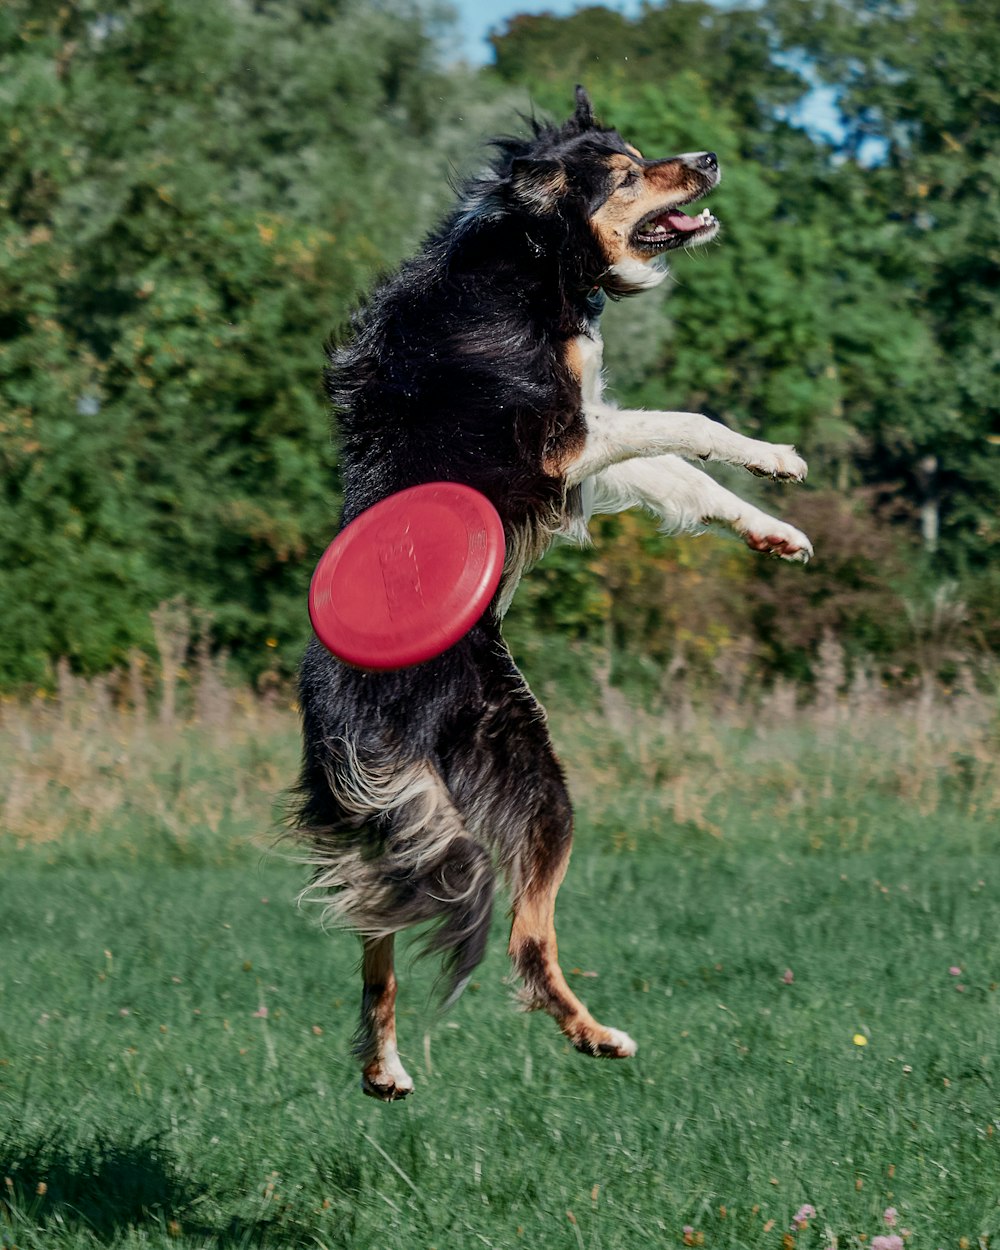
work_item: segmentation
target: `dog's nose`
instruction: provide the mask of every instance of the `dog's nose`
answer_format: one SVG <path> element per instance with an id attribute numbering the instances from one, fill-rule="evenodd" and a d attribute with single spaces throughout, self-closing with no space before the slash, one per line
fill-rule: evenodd
<path id="1" fill-rule="evenodd" d="M 710 172 L 714 172 L 718 170 L 718 160 L 716 152 L 705 152 L 700 155 L 696 162 L 698 167 Z"/>

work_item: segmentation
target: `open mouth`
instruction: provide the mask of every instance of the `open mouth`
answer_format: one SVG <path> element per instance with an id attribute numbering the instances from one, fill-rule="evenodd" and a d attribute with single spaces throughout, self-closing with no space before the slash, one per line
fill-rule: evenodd
<path id="1" fill-rule="evenodd" d="M 652 252 L 703 243 L 714 237 L 719 228 L 719 222 L 709 210 L 705 208 L 698 216 L 689 216 L 676 205 L 666 209 L 661 209 L 643 219 L 632 233 L 633 246 Z"/>

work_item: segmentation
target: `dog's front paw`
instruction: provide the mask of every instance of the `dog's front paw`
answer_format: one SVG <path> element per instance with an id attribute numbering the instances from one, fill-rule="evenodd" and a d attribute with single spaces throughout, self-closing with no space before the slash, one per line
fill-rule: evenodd
<path id="1" fill-rule="evenodd" d="M 742 530 L 745 542 L 752 550 L 776 556 L 789 561 L 806 563 L 813 556 L 813 547 L 806 535 L 792 526 L 762 514 Z"/>
<path id="2" fill-rule="evenodd" d="M 744 466 L 748 471 L 756 476 L 769 477 L 779 480 L 792 481 L 803 481 L 807 474 L 807 465 L 804 459 L 798 455 L 792 445 L 774 445 L 757 441 Z"/>

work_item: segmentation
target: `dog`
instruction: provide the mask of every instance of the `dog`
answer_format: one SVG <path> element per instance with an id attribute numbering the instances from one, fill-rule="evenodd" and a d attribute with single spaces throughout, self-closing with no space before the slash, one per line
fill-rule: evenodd
<path id="1" fill-rule="evenodd" d="M 427 946 L 442 957 L 445 1003 L 456 1000 L 485 951 L 498 874 L 508 881 L 512 898 L 509 950 L 524 1007 L 548 1012 L 575 1048 L 586 1055 L 624 1059 L 637 1050 L 628 1033 L 600 1024 L 570 990 L 558 962 L 553 906 L 571 854 L 572 812 L 564 777 L 547 732 L 545 717 L 501 638 L 501 620 L 523 572 L 559 535 L 586 542 L 588 517 L 641 504 L 674 533 L 718 523 L 737 532 L 752 549 L 803 562 L 813 553 L 806 535 L 739 499 L 688 461 L 722 461 L 774 479 L 801 481 L 807 468 L 793 448 L 747 438 L 697 413 L 620 410 L 603 397 L 600 314 L 606 296 L 622 299 L 656 287 L 665 277 L 661 256 L 715 239 L 720 224 L 707 208 L 695 217 L 681 211 L 716 187 L 721 171 L 712 151 L 651 160 L 598 120 L 585 90 L 577 87 L 575 113 L 561 126 L 532 121 L 530 136 L 499 138 L 490 168 L 464 185 L 457 204 L 416 255 L 380 284 L 355 314 L 349 340 L 330 350 L 325 384 L 340 425 L 345 526 L 377 501 L 418 483 L 447 480 L 474 486 L 493 503 L 502 521 L 508 550 L 500 587 L 488 609 L 467 635 L 435 659 L 399 671 L 363 671 L 344 665 L 313 639 L 299 672 L 304 755 L 292 824 L 311 846 L 312 878 L 303 895 L 323 902 L 325 915 L 357 931 L 363 943 L 361 1019 L 355 1042 L 365 1094 L 390 1102 L 413 1091 L 396 1045 L 394 938 L 402 929 L 427 924 Z"/>

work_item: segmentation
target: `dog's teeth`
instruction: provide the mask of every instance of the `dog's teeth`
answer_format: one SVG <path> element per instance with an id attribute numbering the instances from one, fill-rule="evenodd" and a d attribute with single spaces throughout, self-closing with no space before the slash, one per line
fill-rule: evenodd
<path id="1" fill-rule="evenodd" d="M 654 234 L 663 234 L 667 233 L 665 227 L 660 224 L 655 225 Z"/>

